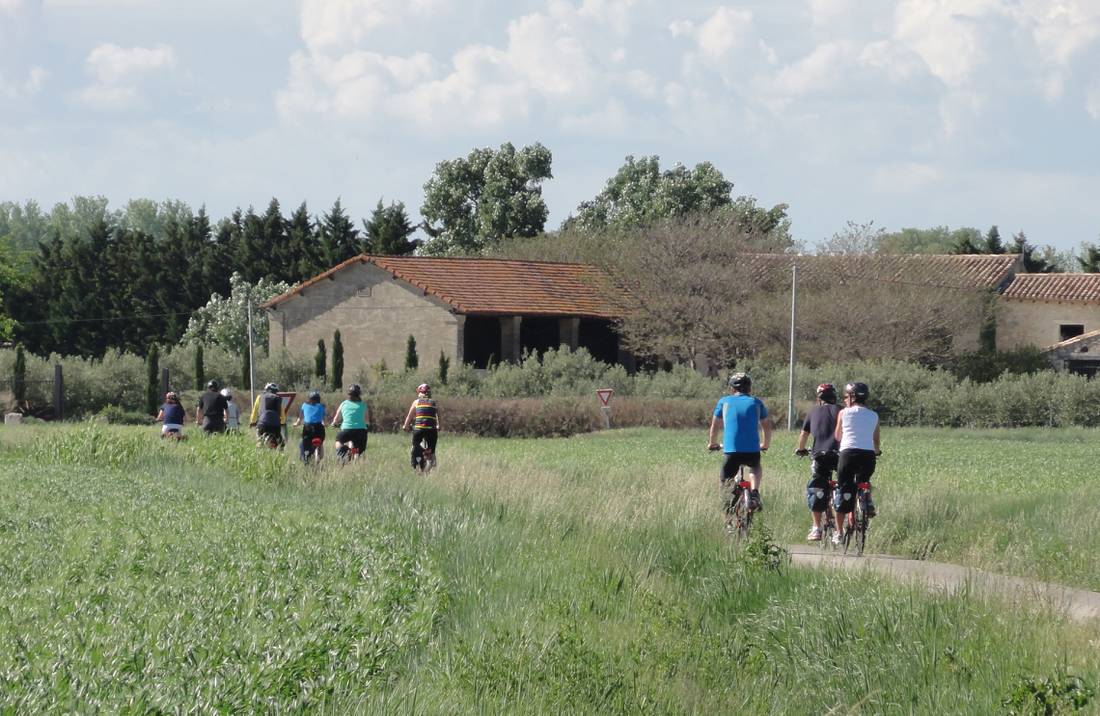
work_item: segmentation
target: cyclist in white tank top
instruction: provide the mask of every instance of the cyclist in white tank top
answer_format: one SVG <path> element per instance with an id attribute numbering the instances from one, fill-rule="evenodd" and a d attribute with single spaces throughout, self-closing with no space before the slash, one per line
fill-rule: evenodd
<path id="1" fill-rule="evenodd" d="M 862 405 L 856 404 L 841 410 L 838 417 L 838 426 L 840 450 L 856 449 L 861 450 L 877 451 L 879 417 L 876 412 Z"/>
<path id="2" fill-rule="evenodd" d="M 865 483 L 869 485 L 876 466 L 876 457 L 881 454 L 879 420 L 877 413 L 864 405 L 869 397 L 869 387 L 860 381 L 845 385 L 844 396 L 845 408 L 839 412 L 834 436 L 840 446 L 837 474 L 837 488 L 834 494 L 834 505 L 836 516 L 836 531 L 833 538 L 834 544 L 839 544 L 847 521 L 850 525 L 858 484 Z M 867 517 L 875 517 L 876 510 L 867 488 Z"/>

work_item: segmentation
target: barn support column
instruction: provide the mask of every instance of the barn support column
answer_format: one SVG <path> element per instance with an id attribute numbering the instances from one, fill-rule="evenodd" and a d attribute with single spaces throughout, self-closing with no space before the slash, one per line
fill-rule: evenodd
<path id="1" fill-rule="evenodd" d="M 559 342 L 562 347 L 568 346 L 571 350 L 577 350 L 579 343 L 580 318 L 563 318 L 558 320 L 559 332 Z"/>
<path id="2" fill-rule="evenodd" d="M 464 348 L 465 350 L 465 328 L 466 316 L 462 314 L 455 314 L 456 324 L 456 343 L 453 355 L 455 364 L 459 367 L 465 363 Z"/>
<path id="3" fill-rule="evenodd" d="M 522 316 L 501 316 L 500 320 L 501 334 L 501 362 L 519 362 L 522 356 L 521 345 L 521 334 Z"/>

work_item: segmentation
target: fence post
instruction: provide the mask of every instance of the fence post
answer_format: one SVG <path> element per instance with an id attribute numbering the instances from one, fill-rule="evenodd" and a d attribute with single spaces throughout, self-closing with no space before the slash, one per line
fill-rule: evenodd
<path id="1" fill-rule="evenodd" d="M 53 404 L 55 419 L 61 421 L 64 417 L 64 385 L 62 364 L 55 364 L 54 370 L 53 393 Z"/>
<path id="2" fill-rule="evenodd" d="M 160 394 L 159 398 L 163 400 L 169 389 L 170 376 L 168 368 L 165 367 L 161 369 L 160 384 Z"/>

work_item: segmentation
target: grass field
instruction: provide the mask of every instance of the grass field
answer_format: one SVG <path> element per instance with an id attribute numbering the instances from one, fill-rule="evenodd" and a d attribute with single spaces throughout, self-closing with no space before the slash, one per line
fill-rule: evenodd
<path id="1" fill-rule="evenodd" d="M 0 710 L 146 712 L 150 710 L 476 712 L 709 713 L 1030 713 L 1027 699 L 1086 700 L 1100 682 L 1100 626 L 1069 624 L 1052 612 L 1017 613 L 968 594 L 934 595 L 869 576 L 760 567 L 721 538 L 715 507 L 716 456 L 705 453 L 703 434 L 640 430 L 531 441 L 447 437 L 440 445 L 441 468 L 428 480 L 410 475 L 404 437 L 373 436 L 365 464 L 313 473 L 242 440 L 198 440 L 167 446 L 139 428 L 50 427 L 0 431 Z M 1100 589 L 1095 512 L 1100 484 L 1090 471 L 1092 431 L 945 432 L 912 430 L 886 432 L 870 549 L 962 563 Z M 765 523 L 779 543 L 802 539 L 808 522 L 803 498 L 807 465 L 788 455 L 794 442 L 782 435 L 767 460 Z"/>

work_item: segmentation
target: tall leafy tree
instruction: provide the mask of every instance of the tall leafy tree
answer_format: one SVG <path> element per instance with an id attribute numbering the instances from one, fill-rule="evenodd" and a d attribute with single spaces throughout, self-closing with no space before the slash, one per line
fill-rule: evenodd
<path id="1" fill-rule="evenodd" d="M 318 233 L 322 253 L 327 268 L 353 257 L 363 252 L 364 248 L 359 232 L 348 214 L 338 198 L 331 209 L 321 217 L 318 227 Z"/>
<path id="2" fill-rule="evenodd" d="M 331 386 L 332 390 L 340 390 L 342 386 L 343 382 L 344 358 L 342 341 L 340 331 L 336 330 L 334 334 L 332 348 L 332 357 Z"/>
<path id="3" fill-rule="evenodd" d="M 406 255 L 414 252 L 418 244 L 410 238 L 416 229 L 411 223 L 402 202 L 395 203 L 391 202 L 388 206 L 383 206 L 383 201 L 379 200 L 369 219 L 363 222 L 369 252 L 376 255 Z"/>
<path id="4" fill-rule="evenodd" d="M 1084 243 L 1081 247 L 1081 252 L 1076 258 L 1079 267 L 1082 272 L 1091 273 L 1095 273 L 1100 272 L 1100 246 L 1089 243 Z"/>
<path id="5" fill-rule="evenodd" d="M 319 339 L 317 343 L 317 351 L 315 355 L 314 375 L 320 379 L 322 384 L 324 383 L 327 375 L 327 360 L 325 343 L 323 339 Z"/>
<path id="6" fill-rule="evenodd" d="M 327 268 L 319 236 L 312 219 L 308 212 L 307 204 L 303 201 L 286 222 L 286 238 L 293 257 L 293 269 L 287 273 L 286 281 L 297 283 L 319 273 Z"/>
<path id="7" fill-rule="evenodd" d="M 160 391 L 159 348 L 154 342 L 149 348 L 146 357 L 146 380 L 145 405 L 147 413 L 156 415 L 161 398 Z"/>
<path id="8" fill-rule="evenodd" d="M 992 225 L 986 234 L 982 253 L 991 254 L 1001 254 L 1005 253 L 1005 248 L 998 229 L 997 225 Z"/>
<path id="9" fill-rule="evenodd" d="M 475 149 L 465 157 L 440 162 L 425 185 L 425 199 L 421 211 L 424 229 L 432 239 L 423 248 L 431 254 L 475 253 L 509 238 L 533 236 L 543 231 L 549 213 L 542 196 L 541 182 L 552 177 L 552 156 L 550 150 L 538 143 L 516 150 L 512 143 L 505 143 L 495 150 L 491 148 Z"/>

